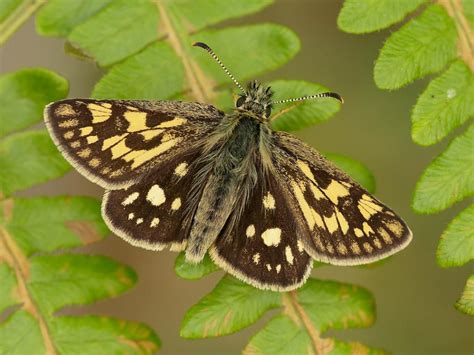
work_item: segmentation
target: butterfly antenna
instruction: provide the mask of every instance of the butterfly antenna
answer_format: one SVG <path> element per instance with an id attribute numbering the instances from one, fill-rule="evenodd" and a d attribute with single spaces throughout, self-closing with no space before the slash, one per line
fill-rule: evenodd
<path id="1" fill-rule="evenodd" d="M 286 99 L 284 100 L 272 101 L 272 104 L 279 104 L 283 103 L 300 101 L 319 98 L 330 97 L 334 98 L 338 100 L 342 103 L 344 103 L 343 97 L 338 94 L 333 92 L 323 92 L 325 93 L 321 93 L 313 95 L 308 95 L 297 98 Z"/>
<path id="2" fill-rule="evenodd" d="M 244 93 L 246 92 L 244 88 L 242 86 L 235 78 L 225 66 L 218 57 L 215 53 L 207 44 L 200 42 L 197 42 L 193 43 L 193 46 L 199 47 L 205 49 L 212 57 L 221 67 L 224 71 L 231 79 L 240 90 Z"/>

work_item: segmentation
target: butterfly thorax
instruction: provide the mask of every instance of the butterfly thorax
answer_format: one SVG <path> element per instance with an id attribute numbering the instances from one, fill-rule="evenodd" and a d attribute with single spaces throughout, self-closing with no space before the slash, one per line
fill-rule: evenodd
<path id="1" fill-rule="evenodd" d="M 262 122 L 241 112 L 234 112 L 224 118 L 220 126 L 216 128 L 217 143 L 204 154 L 205 158 L 199 159 L 202 166 L 200 174 L 207 175 L 207 182 L 202 191 L 190 229 L 190 237 L 186 251 L 188 261 L 200 261 L 210 246 L 228 224 L 238 219 L 236 206 L 245 205 L 247 196 L 251 196 L 251 192 L 257 181 L 261 166 L 260 141 L 262 137 L 266 135 L 267 130 L 263 127 Z M 201 184 L 197 180 L 196 185 Z"/>

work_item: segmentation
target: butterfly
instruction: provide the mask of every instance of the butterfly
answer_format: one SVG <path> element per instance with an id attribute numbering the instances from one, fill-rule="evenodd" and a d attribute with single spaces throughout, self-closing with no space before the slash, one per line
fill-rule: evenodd
<path id="1" fill-rule="evenodd" d="M 185 251 L 186 261 L 199 264 L 207 253 L 218 266 L 239 279 L 261 289 L 288 291 L 301 286 L 310 274 L 314 260 L 337 265 L 356 265 L 370 263 L 393 254 L 407 246 L 413 236 L 404 221 L 352 179 L 311 147 L 288 133 L 273 131 L 270 127 L 272 106 L 279 103 L 327 97 L 343 100 L 338 94 L 330 92 L 273 102 L 271 88 L 252 80 L 245 89 L 227 69 L 210 47 L 198 41 L 195 46 L 206 49 L 241 91 L 233 111 L 227 114 L 208 104 L 174 101 L 67 99 L 49 104 L 45 109 L 45 121 L 51 137 L 65 158 L 88 179 L 106 189 L 102 204 L 102 215 L 107 225 L 114 233 L 133 245 L 152 250 Z"/>

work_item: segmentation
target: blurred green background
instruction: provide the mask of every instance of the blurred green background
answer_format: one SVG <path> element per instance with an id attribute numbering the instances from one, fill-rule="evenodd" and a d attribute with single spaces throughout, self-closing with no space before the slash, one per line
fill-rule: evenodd
<path id="1" fill-rule="evenodd" d="M 416 215 L 409 209 L 414 186 L 425 166 L 445 148 L 450 139 L 429 148 L 417 146 L 410 140 L 410 111 L 421 91 L 426 87 L 428 80 L 422 80 L 399 91 L 389 92 L 377 89 L 372 78 L 373 63 L 384 40 L 392 29 L 369 35 L 350 35 L 337 30 L 336 19 L 342 4 L 341 0 L 278 0 L 275 4 L 255 15 L 223 23 L 219 27 L 235 24 L 273 22 L 288 26 L 298 34 L 302 43 L 302 49 L 295 59 L 282 68 L 259 79 L 300 79 L 322 84 L 343 95 L 346 102 L 341 111 L 329 122 L 295 133 L 320 151 L 341 153 L 360 160 L 370 168 L 377 180 L 377 196 L 403 216 L 413 230 L 414 240 L 408 248 L 381 266 L 372 268 L 326 267 L 313 270 L 313 276 L 358 284 L 372 291 L 377 301 L 377 321 L 371 329 L 332 331 L 339 338 L 355 340 L 399 354 L 472 354 L 474 350 L 474 323 L 472 318 L 455 310 L 453 305 L 459 296 L 472 269 L 471 265 L 450 269 L 441 269 L 436 265 L 435 254 L 440 235 L 448 223 L 468 202 L 462 203 L 438 215 Z M 105 254 L 129 264 L 138 272 L 140 279 L 137 287 L 131 292 L 119 298 L 104 301 L 80 310 L 70 308 L 69 313 L 102 313 L 126 319 L 142 321 L 154 327 L 163 342 L 162 354 L 237 354 L 245 346 L 249 337 L 269 319 L 269 315 L 255 325 L 234 335 L 213 339 L 192 341 L 179 338 L 179 326 L 185 311 L 212 288 L 221 275 L 215 274 L 195 282 L 180 280 L 173 272 L 175 253 L 147 251 L 132 247 L 116 236 L 86 248 L 86 252 Z M 0 71 L 4 73 L 27 67 L 42 66 L 53 70 L 69 79 L 71 86 L 70 97 L 87 97 L 101 74 L 101 69 L 64 54 L 62 41 L 37 36 L 34 31 L 34 24 L 31 20 L 15 34 L 0 50 Z M 103 191 L 74 171 L 61 179 L 29 190 L 27 195 L 85 194 L 100 197 Z M 240 55 L 237 47 L 234 55 Z"/>

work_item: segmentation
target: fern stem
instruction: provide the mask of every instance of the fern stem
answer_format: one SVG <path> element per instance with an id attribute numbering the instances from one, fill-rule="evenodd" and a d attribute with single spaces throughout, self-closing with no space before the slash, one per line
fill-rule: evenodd
<path id="1" fill-rule="evenodd" d="M 18 29 L 21 26 L 43 5 L 45 4 L 47 0 L 24 0 L 0 25 L 0 45 L 3 45 Z"/>
<path id="2" fill-rule="evenodd" d="M 331 350 L 332 345 L 332 341 L 328 339 L 322 339 L 319 332 L 312 323 L 308 315 L 304 309 L 301 305 L 298 300 L 298 296 L 297 291 L 290 291 L 282 295 L 283 299 L 283 303 L 285 306 L 285 313 L 300 327 L 304 327 L 310 337 L 314 350 L 316 355 L 323 355 L 327 353 Z"/>
<path id="3" fill-rule="evenodd" d="M 439 4 L 443 6 L 446 10 L 448 14 L 452 17 L 457 29 L 458 33 L 458 46 L 459 54 L 462 60 L 468 65 L 472 72 L 474 72 L 474 32 L 470 25 L 465 16 L 464 11 L 461 0 L 438 0 Z"/>
<path id="4" fill-rule="evenodd" d="M 5 260 L 9 267 L 13 269 L 15 273 L 18 286 L 18 292 L 19 298 L 22 303 L 22 308 L 32 315 L 38 322 L 43 339 L 46 354 L 51 355 L 56 355 L 57 353 L 54 345 L 47 325 L 45 320 L 39 311 L 38 308 L 33 299 L 30 295 L 27 286 L 27 280 L 29 276 L 29 264 L 26 257 L 5 228 L 0 227 L 0 260 Z M 3 210 L 4 218 L 6 222 L 10 219 L 13 207 L 13 199 L 3 200 Z"/>
<path id="5" fill-rule="evenodd" d="M 205 78 L 199 67 L 194 63 L 187 52 L 184 48 L 178 32 L 173 23 L 170 15 L 161 0 L 156 0 L 155 3 L 156 4 L 161 17 L 162 25 L 167 35 L 167 39 L 170 45 L 181 60 L 184 68 L 186 77 L 190 87 L 194 99 L 200 102 L 209 102 L 210 100 L 211 92 L 206 87 L 207 80 Z M 191 41 L 188 45 L 191 46 Z"/>

